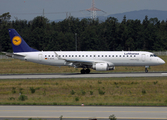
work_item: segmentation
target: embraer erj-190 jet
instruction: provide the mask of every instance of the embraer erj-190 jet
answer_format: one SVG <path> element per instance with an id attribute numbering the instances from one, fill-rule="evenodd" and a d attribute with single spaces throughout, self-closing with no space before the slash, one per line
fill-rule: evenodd
<path id="1" fill-rule="evenodd" d="M 13 53 L 9 55 L 14 58 L 32 62 L 42 64 L 56 66 L 72 66 L 76 68 L 84 68 L 81 70 L 81 74 L 90 73 L 90 68 L 99 71 L 115 70 L 115 66 L 145 66 L 145 72 L 148 72 L 147 68 L 150 66 L 161 65 L 165 63 L 162 59 L 158 57 L 154 54 L 150 52 L 138 51 L 39 51 L 32 48 L 25 42 L 23 38 L 19 35 L 15 29 L 9 29 L 9 32 L 13 50 Z"/>

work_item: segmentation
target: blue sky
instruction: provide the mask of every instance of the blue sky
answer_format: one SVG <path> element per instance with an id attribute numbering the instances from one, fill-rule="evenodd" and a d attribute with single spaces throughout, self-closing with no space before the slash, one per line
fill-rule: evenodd
<path id="1" fill-rule="evenodd" d="M 45 17 L 46 17 L 50 20 L 65 19 L 66 17 L 66 12 L 70 12 L 72 16 L 77 17 L 83 17 L 90 16 L 90 13 L 86 11 L 81 11 L 87 9 L 91 7 L 92 1 L 93 0 L 0 0 L 0 15 L 6 12 L 10 12 L 11 16 L 11 20 L 15 20 L 16 18 L 22 20 L 26 19 L 27 20 L 31 20 L 35 17 L 37 16 L 41 16 L 43 14 L 43 10 L 44 8 Z M 97 12 L 97 15 L 102 15 L 106 16 L 106 15 L 120 13 L 132 11 L 137 10 L 149 9 L 150 10 L 160 10 L 167 11 L 167 0 L 95 0 L 95 7 L 100 9 L 106 12 L 106 14 L 102 12 Z"/>

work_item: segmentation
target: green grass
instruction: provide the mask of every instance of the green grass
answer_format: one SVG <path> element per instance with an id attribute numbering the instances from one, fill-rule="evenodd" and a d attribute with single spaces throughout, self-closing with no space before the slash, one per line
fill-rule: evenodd
<path id="1" fill-rule="evenodd" d="M 152 105 L 157 106 L 161 105 L 166 106 L 167 104 L 167 77 L 156 77 L 154 78 L 89 78 L 54 79 L 34 79 L 12 80 L 0 80 L 0 97 L 1 95 L 0 104 L 35 105 L 81 105 L 82 102 L 86 105 Z M 23 100 L 21 99 L 19 94 L 21 88 L 22 95 L 27 97 Z M 33 94 L 30 89 L 32 87 L 37 90 Z M 17 92 L 13 92 L 13 88 L 17 88 L 14 90 Z M 94 94 L 89 94 L 91 90 Z M 76 93 L 75 94 L 71 94 L 72 91 Z M 100 80 L 101 84 L 98 84 Z M 99 90 L 103 92 L 101 94 Z"/>
<path id="2" fill-rule="evenodd" d="M 137 105 L 160 106 L 167 106 L 167 77 L 156 77 L 152 78 L 152 77 L 147 78 L 141 77 L 143 78 L 79 78 L 57 79 L 34 79 L 12 80 L 0 80 L 0 94 L 1 98 L 0 100 L 0 104 L 7 105 L 52 105 L 81 105 L 82 102 L 86 105 Z M 80 73 L 80 69 L 76 69 L 71 67 L 64 67 L 66 66 L 61 67 L 42 65 L 34 63 L 22 61 L 15 59 L 0 59 L 0 74 L 11 74 L 48 73 Z M 144 67 L 124 67 L 120 66 L 115 68 L 117 69 L 113 71 L 105 71 L 108 72 L 144 72 Z M 167 71 L 167 64 L 157 66 L 151 66 L 149 69 L 150 72 L 159 71 Z M 167 56 L 159 56 L 164 60 L 167 62 Z M 93 70 L 91 72 L 98 72 Z M 20 98 L 20 92 L 22 96 Z M 31 91 L 35 90 L 35 92 Z"/>

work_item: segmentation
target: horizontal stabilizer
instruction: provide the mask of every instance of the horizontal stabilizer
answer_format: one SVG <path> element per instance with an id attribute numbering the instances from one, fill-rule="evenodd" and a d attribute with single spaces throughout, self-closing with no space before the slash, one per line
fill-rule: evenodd
<path id="1" fill-rule="evenodd" d="M 14 53 L 2 52 L 3 53 L 7 56 L 10 57 L 16 56 L 15 57 L 17 56 L 20 57 L 25 57 L 25 55 L 16 54 Z"/>
<path id="2" fill-rule="evenodd" d="M 12 57 L 13 53 L 3 52 L 1 53 L 4 53 L 6 56 L 11 57 Z"/>

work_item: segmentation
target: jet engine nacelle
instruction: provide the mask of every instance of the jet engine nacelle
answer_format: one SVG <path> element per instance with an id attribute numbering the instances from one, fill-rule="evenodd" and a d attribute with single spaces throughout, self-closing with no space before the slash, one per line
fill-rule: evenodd
<path id="1" fill-rule="evenodd" d="M 108 63 L 96 63 L 98 64 L 94 64 L 92 67 L 92 69 L 99 71 L 105 71 L 110 70 L 114 70 L 115 69 L 114 65 L 113 67 L 109 67 Z"/>

